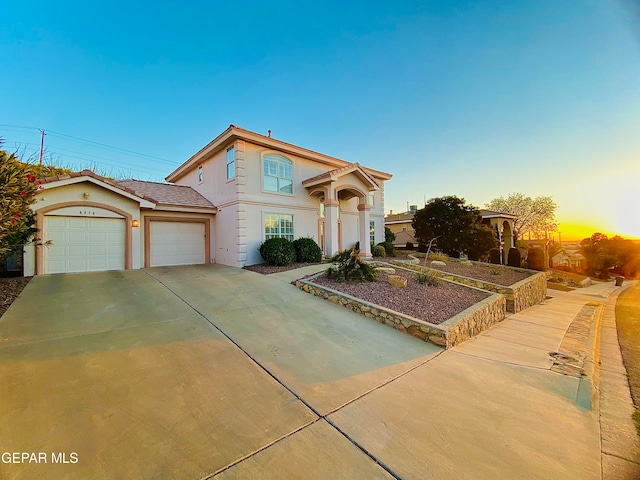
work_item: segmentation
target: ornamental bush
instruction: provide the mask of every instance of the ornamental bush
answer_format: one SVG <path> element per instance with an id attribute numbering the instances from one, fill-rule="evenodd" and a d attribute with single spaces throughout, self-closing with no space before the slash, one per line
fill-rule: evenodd
<path id="1" fill-rule="evenodd" d="M 322 251 L 318 244 L 311 237 L 297 238 L 293 243 L 296 255 L 296 261 L 299 263 L 317 263 L 322 261 Z"/>
<path id="2" fill-rule="evenodd" d="M 395 257 L 395 248 L 392 242 L 388 242 L 387 241 L 377 244 L 381 246 L 385 249 L 386 256 L 393 257 Z"/>
<path id="3" fill-rule="evenodd" d="M 332 265 L 325 272 L 325 277 L 332 278 L 341 283 L 349 282 L 358 283 L 365 281 L 375 281 L 377 274 L 376 270 L 372 265 L 367 263 L 360 258 L 360 252 L 353 247 L 337 254 L 331 258 Z"/>
<path id="4" fill-rule="evenodd" d="M 262 243 L 259 248 L 260 254 L 268 265 L 279 266 L 289 265 L 295 263 L 296 259 L 296 253 L 293 242 L 284 238 L 271 238 Z"/>
<path id="5" fill-rule="evenodd" d="M 513 247 L 509 249 L 508 254 L 508 260 L 507 264 L 512 267 L 521 267 L 521 254 L 518 248 L 513 248 Z"/>
<path id="6" fill-rule="evenodd" d="M 527 263 L 529 269 L 541 271 L 545 271 L 545 257 L 543 249 L 539 248 L 531 248 L 528 253 Z"/>
<path id="7" fill-rule="evenodd" d="M 489 250 L 489 257 L 490 263 L 495 264 L 500 264 L 500 250 L 497 248 L 493 248 Z"/>
<path id="8" fill-rule="evenodd" d="M 384 257 L 386 256 L 386 252 L 383 246 L 381 245 L 376 245 L 372 247 L 372 256 L 375 257 Z"/>

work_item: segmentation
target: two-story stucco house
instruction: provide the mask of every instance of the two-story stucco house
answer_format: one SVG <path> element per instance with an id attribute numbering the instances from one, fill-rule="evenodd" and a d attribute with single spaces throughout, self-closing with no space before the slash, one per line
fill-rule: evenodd
<path id="1" fill-rule="evenodd" d="M 389 180 L 392 175 L 353 164 L 232 125 L 168 176 L 167 181 L 180 185 L 190 186 L 217 207 L 212 247 L 215 261 L 226 265 L 244 266 L 263 262 L 257 250 L 261 242 L 275 236 L 291 239 L 310 236 L 320 245 L 324 253 L 330 255 L 359 242 L 363 253 L 370 254 L 370 243 L 384 241 L 384 181 Z"/>
<path id="2" fill-rule="evenodd" d="M 384 183 L 391 175 L 303 148 L 232 125 L 166 177 L 167 184 L 134 180 L 113 181 L 87 171 L 44 179 L 33 208 L 42 240 L 53 242 L 49 247 L 39 248 L 27 247 L 24 257 L 24 275 L 70 272 L 111 270 L 187 264 L 217 263 L 239 267 L 263 262 L 257 249 L 264 240 L 274 237 L 296 238 L 311 237 L 319 244 L 325 254 L 330 255 L 359 242 L 363 253 L 370 255 L 370 244 L 384 241 Z"/>

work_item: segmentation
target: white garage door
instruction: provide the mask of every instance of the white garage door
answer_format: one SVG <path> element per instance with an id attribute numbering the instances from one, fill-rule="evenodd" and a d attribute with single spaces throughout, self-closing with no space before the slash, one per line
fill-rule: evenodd
<path id="1" fill-rule="evenodd" d="M 157 266 L 205 264 L 205 223 L 174 222 L 150 221 L 150 266 Z"/>
<path id="2" fill-rule="evenodd" d="M 116 270 L 125 268 L 125 220 L 117 218 L 74 217 L 66 216 L 45 216 L 43 239 L 52 240 L 52 245 L 43 249 L 44 254 L 44 273 L 59 273 Z"/>

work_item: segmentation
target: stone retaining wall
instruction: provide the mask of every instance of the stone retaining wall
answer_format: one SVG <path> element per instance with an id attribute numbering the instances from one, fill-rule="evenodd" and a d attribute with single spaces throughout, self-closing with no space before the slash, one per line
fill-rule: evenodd
<path id="1" fill-rule="evenodd" d="M 463 311 L 441 324 L 437 325 L 373 304 L 346 294 L 312 282 L 315 277 L 322 276 L 322 272 L 306 279 L 301 279 L 294 282 L 295 286 L 308 293 L 328 300 L 350 310 L 423 340 L 445 348 L 450 348 L 471 338 L 504 319 L 506 314 L 506 301 L 503 295 L 495 294 Z"/>
<path id="2" fill-rule="evenodd" d="M 394 265 L 420 272 L 431 272 L 441 278 L 447 280 L 460 284 L 473 287 L 487 291 L 504 295 L 506 299 L 508 312 L 515 313 L 519 312 L 534 305 L 538 304 L 545 300 L 547 285 L 545 272 L 539 272 L 508 287 L 439 270 L 426 267 L 419 265 L 414 262 L 403 262 L 391 259 L 389 263 Z M 502 268 L 514 268 L 491 264 L 491 267 Z M 514 269 L 516 270 L 523 271 L 523 269 Z"/>

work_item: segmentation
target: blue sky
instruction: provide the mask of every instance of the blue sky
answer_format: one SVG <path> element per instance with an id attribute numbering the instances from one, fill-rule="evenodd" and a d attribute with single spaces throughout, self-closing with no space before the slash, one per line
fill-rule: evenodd
<path id="1" fill-rule="evenodd" d="M 493 198 L 513 192 L 554 196 L 564 240 L 573 230 L 580 239 L 596 230 L 640 238 L 640 216 L 630 207 L 640 205 L 640 5 L 630 0 L 544 0 L 540 1 L 432 2 L 135 2 L 12 2 L 3 6 L 4 25 L 0 33 L 0 53 L 2 57 L 0 131 L 6 147 L 30 154 L 39 149 L 40 129 L 47 130 L 46 145 L 49 156 L 66 165 L 85 167 L 94 163 L 101 172 L 158 181 L 232 123 L 263 134 L 271 129 L 275 138 L 395 174 L 386 187 L 385 209 L 397 211 L 435 196 L 456 195 L 481 208 Z"/>

